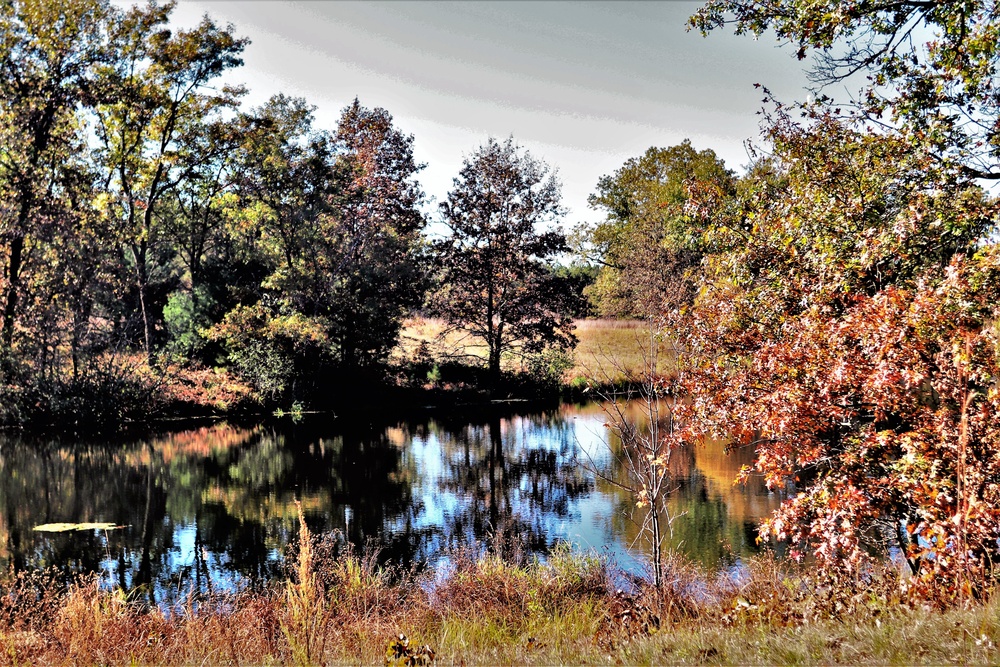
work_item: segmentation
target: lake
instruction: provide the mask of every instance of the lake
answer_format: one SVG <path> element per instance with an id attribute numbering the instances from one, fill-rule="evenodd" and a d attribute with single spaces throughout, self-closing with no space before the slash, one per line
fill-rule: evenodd
<path id="1" fill-rule="evenodd" d="M 283 575 L 282 555 L 299 530 L 295 500 L 300 500 L 311 531 L 339 530 L 354 544 L 379 546 L 382 563 L 437 565 L 457 548 L 488 543 L 500 535 L 529 554 L 543 555 L 559 542 L 608 554 L 627 570 L 640 571 L 644 563 L 630 495 L 603 478 L 620 479 L 623 474 L 601 405 L 564 405 L 550 410 L 460 417 L 438 415 L 400 421 L 309 415 L 298 425 L 287 420 L 248 426 L 219 423 L 167 432 L 142 440 L 83 442 L 65 438 L 0 435 L 0 566 L 17 569 L 56 566 L 63 572 L 100 571 L 108 584 L 130 589 L 139 585 L 156 603 L 178 600 L 191 590 L 226 590 Z M 757 550 L 756 523 L 779 505 L 783 493 L 769 491 L 758 481 L 735 487 L 732 482 L 742 465 L 752 463 L 752 451 L 726 452 L 723 443 L 708 443 L 674 453 L 671 511 L 675 518 L 669 546 L 710 567 L 730 566 Z M 109 522 L 121 528 L 63 533 L 38 533 L 33 527 L 52 522 Z"/>

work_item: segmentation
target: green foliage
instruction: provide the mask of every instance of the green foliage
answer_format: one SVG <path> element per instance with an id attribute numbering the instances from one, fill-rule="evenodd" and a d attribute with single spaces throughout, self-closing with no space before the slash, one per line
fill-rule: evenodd
<path id="1" fill-rule="evenodd" d="M 797 58 L 815 55 L 812 77 L 820 84 L 860 84 L 851 104 L 839 107 L 864 123 L 870 121 L 898 128 L 905 139 L 970 176 L 998 179 L 997 161 L 1000 156 L 1000 135 L 996 121 L 1000 114 L 1000 102 L 995 93 L 995 80 L 1000 59 L 1000 24 L 994 3 L 988 0 L 903 0 L 899 2 L 837 2 L 830 0 L 710 0 L 689 21 L 689 26 L 706 33 L 732 23 L 737 34 L 774 35 L 779 41 L 797 44 Z M 836 108 L 825 96 L 818 102 Z M 849 78 L 859 71 L 869 76 Z"/>
<path id="2" fill-rule="evenodd" d="M 290 394 L 294 397 L 294 384 L 297 379 L 308 377 L 328 363 L 331 355 L 325 323 L 320 320 L 306 317 L 298 313 L 282 314 L 270 311 L 261 305 L 251 307 L 241 306 L 229 312 L 221 322 L 209 331 L 209 338 L 223 343 L 231 361 L 260 394 L 274 400 Z"/>
<path id="3" fill-rule="evenodd" d="M 273 413 L 275 417 L 282 418 L 286 416 L 289 416 L 293 423 L 300 423 L 303 418 L 304 405 L 298 401 L 294 401 L 287 412 L 281 408 L 276 409 Z"/>
<path id="4" fill-rule="evenodd" d="M 191 291 L 183 290 L 172 293 L 169 297 L 163 311 L 163 317 L 169 337 L 166 349 L 168 353 L 186 359 L 197 358 L 207 343 L 203 331 L 212 325 L 210 316 L 212 309 L 211 298 L 206 289 L 199 288 Z"/>
<path id="5" fill-rule="evenodd" d="M 550 348 L 539 352 L 526 355 L 523 361 L 525 372 L 532 381 L 540 385 L 554 389 L 558 389 L 563 383 L 565 373 L 574 367 L 575 362 L 572 353 L 559 348 Z"/>
<path id="6" fill-rule="evenodd" d="M 128 251 L 131 277 L 137 292 L 145 353 L 151 357 L 155 343 L 156 312 L 151 304 L 151 290 L 167 256 L 162 247 L 166 231 L 160 205 L 187 179 L 196 179 L 197 167 L 213 158 L 214 147 L 200 140 L 204 128 L 235 108 L 243 89 L 210 84 L 227 70 L 243 64 L 239 56 L 248 40 L 235 37 L 232 26 L 221 28 L 207 16 L 194 29 L 170 31 L 166 28 L 173 5 L 149 5 L 118 12 L 107 25 L 109 46 L 115 56 L 99 68 L 98 94 L 90 114 L 99 147 L 95 152 L 97 165 L 104 173 L 105 190 L 100 200 L 103 211 L 115 232 L 116 239 Z"/>
<path id="7" fill-rule="evenodd" d="M 391 117 L 384 109 L 366 110 L 357 100 L 344 109 L 335 135 L 313 130 L 311 111 L 303 101 L 278 96 L 243 121 L 248 129 L 239 160 L 243 177 L 230 211 L 232 231 L 247 253 L 258 257 L 268 273 L 257 288 L 280 302 L 282 309 L 321 322 L 334 360 L 342 367 L 370 366 L 384 359 L 396 341 L 403 316 L 423 298 L 423 278 L 418 264 L 420 247 L 419 234 L 425 222 L 419 208 L 423 195 L 413 176 L 423 167 L 412 160 L 413 139 L 394 128 Z"/>
<path id="8" fill-rule="evenodd" d="M 605 221 L 579 232 L 585 240 L 580 251 L 601 265 L 601 271 L 586 293 L 600 315 L 616 317 L 648 317 L 689 302 L 696 287 L 688 272 L 698 265 L 704 245 L 702 237 L 703 221 L 692 216 L 688 205 L 692 189 L 714 189 L 724 195 L 732 192 L 734 177 L 712 150 L 697 151 L 687 142 L 668 148 L 649 148 L 642 157 L 629 159 L 615 174 L 602 176 L 589 200 L 591 207 L 605 212 Z"/>

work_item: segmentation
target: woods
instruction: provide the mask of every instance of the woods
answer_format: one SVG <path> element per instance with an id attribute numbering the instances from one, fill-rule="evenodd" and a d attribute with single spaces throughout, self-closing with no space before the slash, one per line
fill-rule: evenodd
<path id="1" fill-rule="evenodd" d="M 365 108 L 357 98 L 343 110 L 336 128 L 318 128 L 306 100 L 278 95 L 256 110 L 240 106 L 245 89 L 218 82 L 225 71 L 239 67 L 247 41 L 207 16 L 192 30 L 171 30 L 172 3 L 122 9 L 97 1 L 85 3 L 14 3 L 4 8 L 4 168 L 0 177 L 6 192 L 2 333 L 5 422 L 82 419 L 88 406 L 110 396 L 140 416 L 159 392 L 155 384 L 175 382 L 163 369 L 215 368 L 232 374 L 230 385 L 246 382 L 263 405 L 305 401 L 327 405 L 361 376 L 379 378 L 406 315 L 421 307 L 429 288 L 446 281 L 453 294 L 434 303 L 459 326 L 485 326 L 492 384 L 499 378 L 501 356 L 522 343 L 537 351 L 551 342 L 568 343 L 567 317 L 559 311 L 561 278 L 538 262 L 566 249 L 558 232 L 541 228 L 556 219 L 560 200 L 553 180 L 534 193 L 540 174 L 535 162 L 505 144 L 507 167 L 486 164 L 501 147 L 491 138 L 455 193 L 445 215 L 457 225 L 452 246 L 431 247 L 421 234 L 428 220 L 411 137 L 397 128 L 387 110 Z M 468 274 L 470 292 L 458 296 L 467 255 L 455 249 L 478 234 L 494 243 L 523 240 L 524 245 L 505 246 L 506 269 L 483 267 Z M 464 311 L 459 301 L 479 298 L 475 291 L 480 280 L 503 282 L 481 315 Z M 471 202 L 512 176 L 526 180 L 479 212 Z M 480 216 L 486 228 L 460 229 L 460 219 Z"/>

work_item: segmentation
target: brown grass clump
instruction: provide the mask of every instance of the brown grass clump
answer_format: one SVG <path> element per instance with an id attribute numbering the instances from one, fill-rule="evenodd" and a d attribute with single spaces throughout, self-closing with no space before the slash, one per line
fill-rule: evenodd
<path id="1" fill-rule="evenodd" d="M 430 602 L 432 611 L 443 619 L 460 619 L 468 621 L 488 621 L 505 627 L 515 634 L 527 628 L 540 618 L 547 618 L 564 613 L 587 601 L 593 602 L 606 597 L 609 587 L 607 563 L 600 558 L 575 556 L 566 549 L 559 548 L 543 563 L 533 563 L 523 566 L 513 566 L 493 554 L 474 559 L 465 554 L 459 555 L 453 572 L 432 590 Z"/>

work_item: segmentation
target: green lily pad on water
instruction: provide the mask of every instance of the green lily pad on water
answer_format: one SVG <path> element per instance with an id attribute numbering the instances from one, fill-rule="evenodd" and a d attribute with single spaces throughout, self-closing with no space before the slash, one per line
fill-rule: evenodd
<path id="1" fill-rule="evenodd" d="M 33 530 L 41 532 L 65 532 L 76 531 L 99 530 L 110 530 L 119 529 L 123 527 L 112 523 L 51 523 L 35 526 Z"/>

